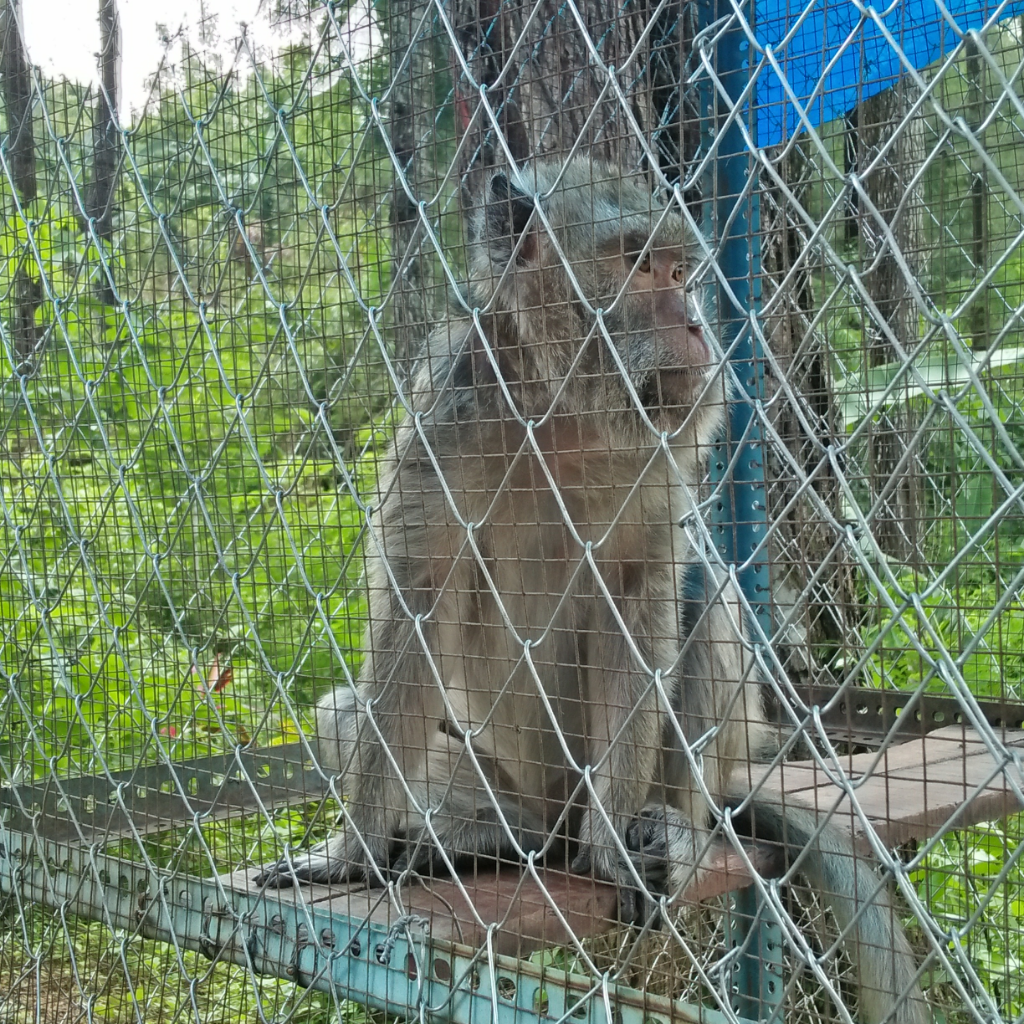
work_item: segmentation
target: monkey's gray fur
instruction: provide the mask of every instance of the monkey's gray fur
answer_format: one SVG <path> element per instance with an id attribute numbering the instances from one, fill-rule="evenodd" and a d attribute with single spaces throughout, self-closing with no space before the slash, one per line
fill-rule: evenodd
<path id="1" fill-rule="evenodd" d="M 621 917 L 632 921 L 654 911 L 644 889 L 675 894 L 699 873 L 711 816 L 706 794 L 720 807 L 748 785 L 744 771 L 767 738 L 760 683 L 749 661 L 738 597 L 700 564 L 680 521 L 690 515 L 709 446 L 721 427 L 728 386 L 699 329 L 699 309 L 684 290 L 694 244 L 678 213 L 657 203 L 649 188 L 609 166 L 578 160 L 565 165 L 539 162 L 520 175 L 495 175 L 472 216 L 469 302 L 482 310 L 478 318 L 456 317 L 434 334 L 413 387 L 413 413 L 398 429 L 373 520 L 369 562 L 369 623 L 359 687 L 339 686 L 318 707 L 319 756 L 347 796 L 345 828 L 301 859 L 283 861 L 267 874 L 267 882 L 364 880 L 376 885 L 407 869 L 449 868 L 469 858 L 551 853 L 566 837 L 576 854 L 572 867 L 619 884 Z M 915 978 L 915 963 L 885 890 L 839 832 L 826 826 L 800 867 L 835 910 L 858 967 L 864 1018 L 926 1024 L 929 1018 Z M 809 843 L 818 825 L 813 814 L 753 805 L 757 838 L 778 841 L 791 852 Z"/>

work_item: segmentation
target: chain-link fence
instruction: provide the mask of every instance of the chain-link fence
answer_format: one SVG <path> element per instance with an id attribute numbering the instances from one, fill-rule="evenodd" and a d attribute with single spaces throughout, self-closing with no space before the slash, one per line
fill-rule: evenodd
<path id="1" fill-rule="evenodd" d="M 214 20 L 164 38 L 164 61 L 131 104 L 118 75 L 123 39 L 116 0 L 100 0 L 96 83 L 77 85 L 35 66 L 18 1 L 6 0 L 0 32 L 0 197 L 0 715 L 0 1021 L 360 1022 L 369 1017 L 652 1024 L 673 1020 L 1012 1021 L 1024 1014 L 1024 779 L 1024 371 L 1024 25 L 1018 5 L 904 0 L 888 6 L 668 1 L 288 3 L 255 7 L 248 27 Z"/>

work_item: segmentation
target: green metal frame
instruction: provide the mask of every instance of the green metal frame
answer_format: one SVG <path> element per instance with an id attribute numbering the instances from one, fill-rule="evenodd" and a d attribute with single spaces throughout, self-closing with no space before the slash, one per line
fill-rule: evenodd
<path id="1" fill-rule="evenodd" d="M 425 1016 L 458 1024 L 529 1024 L 552 1020 L 593 1024 L 734 1024 L 731 1014 L 635 990 L 606 977 L 594 979 L 428 937 L 422 919 L 405 917 L 390 928 L 330 911 L 329 903 L 311 905 L 302 900 L 302 890 L 239 891 L 225 886 L 222 879 L 175 875 L 106 854 L 94 847 L 70 845 L 0 825 L 0 890 L 37 903 L 205 954 L 209 958 L 243 965 L 255 973 L 288 978 L 299 984 L 405 1017 Z M 741 899 L 740 923 L 733 934 L 744 948 L 733 989 L 734 1005 L 744 1013 L 760 1005 L 766 1018 L 780 1006 L 782 984 L 772 985 L 777 963 L 763 937 L 768 919 L 752 886 Z"/>
<path id="2" fill-rule="evenodd" d="M 738 1016 L 751 1020 L 780 1021 L 784 989 L 781 927 L 770 905 L 764 902 L 754 885 L 734 892 L 732 913 L 726 918 L 727 946 L 740 952 L 732 965 L 734 976 L 732 1005 Z"/>

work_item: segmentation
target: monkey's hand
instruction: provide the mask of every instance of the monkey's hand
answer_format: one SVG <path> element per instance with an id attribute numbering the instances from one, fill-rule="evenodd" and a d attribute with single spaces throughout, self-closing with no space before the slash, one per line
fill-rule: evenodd
<path id="1" fill-rule="evenodd" d="M 701 870 L 701 851 L 705 834 L 697 829 L 680 811 L 672 807 L 648 806 L 631 822 L 626 831 L 626 846 L 633 862 L 648 888 L 659 895 L 674 896 L 699 877 Z"/>
<path id="2" fill-rule="evenodd" d="M 629 863 L 614 843 L 583 843 L 572 867 L 573 872 L 588 873 L 615 883 L 619 890 L 619 918 L 625 923 L 643 924 L 650 921 L 657 927 L 661 896 L 673 896 L 679 888 L 679 878 L 692 880 L 698 870 L 698 832 L 678 810 L 670 807 L 647 807 L 626 826 L 623 842 Z M 637 886 L 637 875 L 642 884 Z"/>
<path id="3" fill-rule="evenodd" d="M 365 881 L 369 887 L 386 884 L 388 872 L 386 868 L 380 870 L 364 844 L 344 830 L 309 850 L 285 857 L 269 867 L 255 880 L 255 884 L 269 887 L 286 888 L 298 883 L 325 884 Z"/>

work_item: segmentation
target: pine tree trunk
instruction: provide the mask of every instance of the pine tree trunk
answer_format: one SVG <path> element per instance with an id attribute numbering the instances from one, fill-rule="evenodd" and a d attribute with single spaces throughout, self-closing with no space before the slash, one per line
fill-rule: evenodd
<path id="1" fill-rule="evenodd" d="M 923 206 L 910 183 L 924 159 L 924 125 L 920 117 L 907 118 L 909 82 L 903 81 L 862 103 L 858 113 L 857 167 L 869 201 L 861 205 L 859 231 L 863 266 L 862 279 L 872 303 L 863 310 L 866 364 L 873 367 L 902 360 L 916 345 L 919 335 L 919 312 L 915 295 L 923 265 Z M 870 434 L 867 470 L 872 494 L 872 532 L 883 554 L 902 566 L 914 567 L 922 564 L 923 482 L 916 413 L 911 406 L 894 402 L 887 406 Z"/>
<path id="2" fill-rule="evenodd" d="M 648 163 L 641 137 L 652 147 L 659 122 L 656 118 L 653 79 L 649 72 L 650 48 L 661 40 L 665 30 L 660 27 L 640 42 L 652 12 L 644 1 L 626 8 L 606 0 L 593 0 L 581 5 L 565 5 L 553 0 L 543 0 L 538 4 L 502 4 L 495 0 L 460 0 L 452 7 L 457 36 L 471 78 L 459 70 L 456 86 L 457 121 L 463 133 L 463 201 L 477 193 L 480 180 L 507 161 L 505 146 L 516 163 L 532 158 L 568 154 L 575 150 L 618 164 L 626 172 L 644 167 Z M 494 121 L 470 82 L 486 84 L 486 98 L 505 144 L 495 129 Z M 613 68 L 626 104 L 620 102 L 604 68 Z M 601 63 L 592 58 L 587 38 L 591 40 Z"/>
<path id="3" fill-rule="evenodd" d="M 790 677 L 814 682 L 818 671 L 812 652 L 818 646 L 836 647 L 852 633 L 851 612 L 856 606 L 853 565 L 844 543 L 839 482 L 825 452 L 836 444 L 842 429 L 831 385 L 827 354 L 816 326 L 810 265 L 803 257 L 810 242 L 799 210 L 805 206 L 818 169 L 806 160 L 798 143 L 787 157 L 773 160 L 784 185 L 761 190 L 761 205 L 764 330 L 772 360 L 766 361 L 764 406 L 789 455 L 786 460 L 779 449 L 769 447 L 766 468 L 769 516 L 774 528 L 772 588 L 779 653 Z M 819 504 L 830 511 L 832 518 L 820 512 Z"/>
<path id="4" fill-rule="evenodd" d="M 971 153 L 972 246 L 975 286 L 983 279 L 988 267 L 989 228 L 988 223 L 988 196 L 989 192 L 988 167 L 972 146 Z M 968 119 L 980 145 L 984 148 L 984 133 L 982 127 L 987 113 L 988 101 L 987 66 L 974 37 L 968 36 L 965 42 L 969 97 Z M 989 298 L 990 286 L 985 286 L 974 299 L 969 319 L 973 349 L 986 350 L 992 342 Z"/>
<path id="5" fill-rule="evenodd" d="M 390 209 L 392 248 L 392 277 L 389 324 L 398 375 L 406 378 L 429 330 L 444 313 L 445 289 L 440 259 L 421 218 L 419 203 L 428 203 L 425 213 L 436 229 L 440 212 L 435 202 L 447 169 L 439 164 L 434 126 L 438 75 L 447 76 L 447 68 L 438 68 L 436 58 L 437 46 L 432 8 L 422 0 L 392 0 L 388 25 L 391 66 L 393 70 L 389 124 L 391 142 L 397 167 Z"/>
<path id="6" fill-rule="evenodd" d="M 0 80 L 6 120 L 6 157 L 15 189 L 22 204 L 31 203 L 37 195 L 36 164 L 33 125 L 32 85 L 30 69 L 26 58 L 20 26 L 19 0 L 5 0 L 0 25 Z M 14 300 L 9 328 L 16 357 L 27 358 L 33 352 L 37 339 L 35 315 L 41 300 L 40 282 L 25 265 L 27 252 L 14 273 Z"/>
<path id="7" fill-rule="evenodd" d="M 85 190 L 84 203 L 86 219 L 94 222 L 95 234 L 108 244 L 113 236 L 116 187 L 120 160 L 118 116 L 120 65 L 120 24 L 115 0 L 99 0 L 99 16 L 101 47 L 99 57 L 100 87 L 94 111 L 92 176 Z M 113 305 L 116 300 L 109 282 L 104 276 L 97 285 L 98 299 L 106 304 Z"/>

